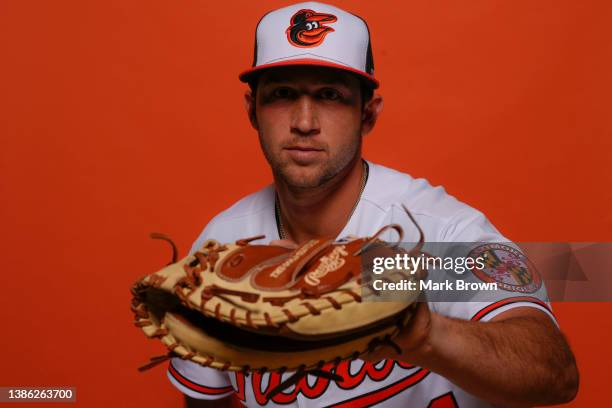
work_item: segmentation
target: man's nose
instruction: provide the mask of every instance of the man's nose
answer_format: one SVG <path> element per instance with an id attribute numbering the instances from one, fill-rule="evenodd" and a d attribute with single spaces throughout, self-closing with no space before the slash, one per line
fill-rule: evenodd
<path id="1" fill-rule="evenodd" d="M 291 131 L 300 135 L 305 136 L 318 134 L 320 130 L 316 107 L 311 97 L 307 95 L 301 95 L 295 102 L 292 114 Z"/>

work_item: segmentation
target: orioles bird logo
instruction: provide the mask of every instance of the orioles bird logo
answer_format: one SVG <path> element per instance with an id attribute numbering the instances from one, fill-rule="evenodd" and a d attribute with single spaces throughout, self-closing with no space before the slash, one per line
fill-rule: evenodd
<path id="1" fill-rule="evenodd" d="M 334 31 L 334 29 L 325 25 L 337 21 L 336 16 L 324 13 L 318 13 L 309 9 L 302 9 L 295 13 L 291 19 L 291 24 L 286 31 L 289 42 L 293 45 L 299 47 L 314 47 L 320 45 L 327 34 Z"/>

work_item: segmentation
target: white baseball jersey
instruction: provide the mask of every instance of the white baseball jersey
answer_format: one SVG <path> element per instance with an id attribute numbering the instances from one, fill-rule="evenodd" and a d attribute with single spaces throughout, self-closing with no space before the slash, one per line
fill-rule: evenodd
<path id="1" fill-rule="evenodd" d="M 254 373 L 247 374 L 219 371 L 176 358 L 169 364 L 168 375 L 171 382 L 185 394 L 197 399 L 216 399 L 235 393 L 239 400 L 250 407 L 266 406 L 301 407 L 359 407 L 376 405 L 386 407 L 490 407 L 491 405 L 467 393 L 443 377 L 423 368 L 414 366 L 407 362 L 384 360 L 375 365 L 361 360 L 347 361 L 332 369 L 344 379 L 337 382 L 324 378 L 308 376 L 266 402 L 265 393 L 292 374 Z M 489 222 L 482 213 L 448 195 L 442 187 L 432 187 L 425 179 L 417 179 L 385 167 L 368 162 L 369 172 L 367 182 L 357 207 L 338 238 L 349 236 L 371 236 L 383 226 L 392 223 L 400 224 L 407 235 L 403 241 L 418 241 L 418 231 L 400 206 L 405 205 L 421 227 L 428 242 L 463 242 L 494 243 L 509 242 Z M 487 321 L 506 310 L 521 306 L 538 308 L 553 318 L 542 281 L 534 283 L 533 279 L 523 282 L 508 270 L 521 270 L 510 260 L 504 262 L 504 248 L 510 248 L 502 245 L 491 253 L 501 263 L 479 278 L 470 273 L 471 279 L 494 278 L 505 290 L 495 291 L 496 295 L 468 302 L 429 302 L 430 309 L 443 315 L 469 320 Z M 271 185 L 241 200 L 211 220 L 193 246 L 192 252 L 199 248 L 205 239 L 213 238 L 221 242 L 233 242 L 237 239 L 265 234 L 267 242 L 280 239 L 275 214 L 275 189 Z"/>

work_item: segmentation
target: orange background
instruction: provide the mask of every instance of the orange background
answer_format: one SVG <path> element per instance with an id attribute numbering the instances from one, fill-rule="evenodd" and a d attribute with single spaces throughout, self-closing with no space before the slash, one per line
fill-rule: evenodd
<path id="1" fill-rule="evenodd" d="M 175 238 L 183 254 L 211 217 L 242 196 L 270 182 L 270 174 L 243 110 L 242 96 L 245 86 L 237 81 L 237 73 L 251 63 L 254 26 L 262 13 L 287 2 L 137 1 L 114 0 L 30 1 L 0 1 L 0 213 L 2 260 L 0 310 L 1 386 L 76 385 L 79 406 L 179 406 L 180 394 L 169 384 L 161 367 L 140 375 L 135 369 L 153 355 L 164 354 L 161 345 L 147 340 L 131 323 L 129 287 L 135 279 L 160 267 L 170 258 L 166 245 L 147 239 L 150 231 L 164 231 Z M 611 3 L 607 1 L 417 1 L 335 2 L 367 19 L 372 32 L 376 71 L 386 107 L 375 132 L 366 138 L 365 157 L 445 186 L 451 194 L 483 211 L 506 236 L 518 241 L 612 241 L 612 128 L 609 99 L 612 94 Z M 612 401 L 609 384 L 612 304 L 555 304 L 557 315 L 575 351 L 582 374 L 580 393 L 573 406 L 587 407 Z"/>

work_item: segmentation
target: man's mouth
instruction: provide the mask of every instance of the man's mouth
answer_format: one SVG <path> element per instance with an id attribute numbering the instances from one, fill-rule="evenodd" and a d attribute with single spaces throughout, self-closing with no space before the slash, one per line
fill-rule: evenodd
<path id="1" fill-rule="evenodd" d="M 323 149 L 313 147 L 305 146 L 292 146 L 286 148 L 287 150 L 302 151 L 323 151 Z"/>
<path id="2" fill-rule="evenodd" d="M 316 161 L 319 155 L 324 151 L 323 149 L 311 146 L 294 145 L 285 148 L 294 161 L 303 164 L 307 164 L 311 162 Z"/>

